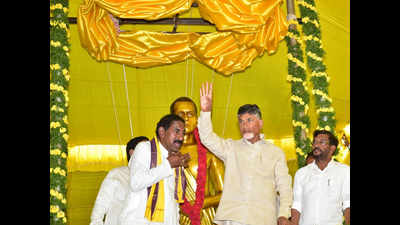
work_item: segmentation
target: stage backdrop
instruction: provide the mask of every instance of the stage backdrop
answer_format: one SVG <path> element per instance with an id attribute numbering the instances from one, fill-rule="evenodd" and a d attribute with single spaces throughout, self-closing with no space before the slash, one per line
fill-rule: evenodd
<path id="1" fill-rule="evenodd" d="M 222 137 L 240 138 L 236 114 L 239 106 L 248 103 L 256 103 L 261 107 L 264 123 L 264 131 L 266 138 L 276 140 L 291 138 L 293 134 L 292 111 L 290 104 L 290 84 L 287 80 L 287 47 L 284 41 L 280 42 L 276 53 L 271 55 L 265 54 L 255 59 L 249 68 L 242 72 L 227 76 L 216 73 L 208 67 L 192 59 L 180 63 L 146 69 L 139 69 L 108 62 L 98 62 L 87 53 L 81 46 L 76 25 L 70 25 L 70 74 L 68 124 L 70 148 L 81 145 L 124 145 L 133 136 L 144 135 L 150 138 L 154 135 L 156 122 L 169 111 L 169 104 L 178 97 L 187 95 L 199 103 L 199 88 L 203 81 L 214 81 L 214 102 L 212 119 L 215 132 Z M 329 92 L 336 115 L 338 131 L 350 122 L 350 23 L 349 2 L 345 0 L 317 0 L 316 4 L 320 17 L 323 47 L 326 52 L 324 61 L 327 66 L 327 72 L 331 78 Z M 87 225 L 92 206 L 100 184 L 106 173 L 105 171 L 69 171 L 68 176 L 68 225 Z M 120 30 L 142 29 L 152 31 L 172 31 L 173 25 L 123 25 Z M 211 26 L 187 26 L 179 25 L 177 32 L 214 32 L 215 28 Z M 76 17 L 81 0 L 70 0 L 69 17 Z M 297 161 L 293 146 L 283 147 L 289 163 Z M 311 94 L 310 113 L 312 131 L 316 126 L 314 100 Z M 178 17 L 200 17 L 198 10 L 194 8 Z M 291 174 L 296 170 L 295 162 L 291 167 Z M 281 7 L 286 12 L 285 2 Z"/>
<path id="2" fill-rule="evenodd" d="M 140 135 L 153 136 L 156 122 L 168 111 L 170 103 L 179 96 L 191 96 L 198 104 L 201 81 L 214 81 L 214 95 L 213 120 L 214 129 L 220 136 L 238 138 L 239 134 L 236 115 L 239 106 L 246 103 L 257 103 L 261 108 L 264 121 L 264 131 L 267 138 L 278 139 L 293 136 L 292 113 L 290 102 L 290 84 L 287 80 L 287 50 L 285 41 L 280 42 L 277 52 L 270 56 L 266 54 L 255 59 L 251 66 L 243 72 L 235 73 L 231 76 L 224 76 L 215 72 L 206 66 L 194 60 L 189 60 L 180 63 L 146 69 L 139 69 L 108 62 L 98 62 L 88 54 L 86 50 L 81 47 L 76 25 L 71 25 L 71 35 L 69 105 L 69 146 L 92 144 L 124 144 L 133 136 Z M 332 1 L 334 0 L 316 1 L 320 17 L 323 47 L 326 52 L 325 59 L 327 67 L 327 72 L 331 78 L 329 92 L 336 112 L 337 128 L 341 129 L 350 121 L 350 98 L 349 39 L 350 35 L 349 20 L 349 4 L 346 0 Z M 172 25 L 122 25 L 121 30 L 143 29 L 157 31 L 172 31 Z M 205 32 L 212 32 L 216 29 L 211 26 L 188 26 L 178 25 L 178 32 L 200 31 Z M 69 17 L 76 17 L 80 0 L 71 0 Z M 311 129 L 315 128 L 316 120 L 313 100 L 311 96 L 310 111 Z M 195 8 L 179 17 L 201 17 Z M 286 12 L 286 4 L 281 6 Z"/>

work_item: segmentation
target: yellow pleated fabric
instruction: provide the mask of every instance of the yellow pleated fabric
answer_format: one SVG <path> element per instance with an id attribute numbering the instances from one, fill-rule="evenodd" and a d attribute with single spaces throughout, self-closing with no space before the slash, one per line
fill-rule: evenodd
<path id="1" fill-rule="evenodd" d="M 194 1 L 171 0 L 167 1 L 153 0 L 85 0 L 80 6 L 77 19 L 78 29 L 82 46 L 87 49 L 90 55 L 100 61 L 111 61 L 136 67 L 143 68 L 180 62 L 188 58 L 193 58 L 225 75 L 246 69 L 257 56 L 261 56 L 266 50 L 269 55 L 275 52 L 279 43 L 287 33 L 288 24 L 280 6 L 283 0 L 250 0 L 246 1 L 238 0 L 197 0 L 201 16 L 216 26 L 218 32 L 200 35 L 196 33 L 177 33 L 173 34 L 138 30 L 118 33 L 111 19 L 111 14 L 115 17 L 153 20 L 171 17 L 188 10 Z"/>

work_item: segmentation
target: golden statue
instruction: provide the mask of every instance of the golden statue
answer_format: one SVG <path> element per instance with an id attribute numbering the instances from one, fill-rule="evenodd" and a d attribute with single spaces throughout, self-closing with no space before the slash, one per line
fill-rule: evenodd
<path id="1" fill-rule="evenodd" d="M 187 183 L 186 190 L 186 199 L 193 205 L 196 198 L 196 189 L 197 185 L 196 180 L 198 173 L 198 149 L 194 131 L 197 126 L 197 109 L 195 103 L 189 97 L 181 97 L 172 102 L 170 109 L 171 113 L 178 115 L 185 120 L 185 134 L 183 144 L 180 151 L 183 154 L 189 153 L 191 159 L 189 162 L 188 167 L 184 169 Z M 206 157 L 206 180 L 204 192 L 204 202 L 201 211 L 201 225 L 213 225 L 213 219 L 222 194 L 223 186 L 224 166 L 223 162 L 212 153 L 207 150 Z M 180 210 L 180 225 L 188 225 L 192 224 L 188 216 Z"/>

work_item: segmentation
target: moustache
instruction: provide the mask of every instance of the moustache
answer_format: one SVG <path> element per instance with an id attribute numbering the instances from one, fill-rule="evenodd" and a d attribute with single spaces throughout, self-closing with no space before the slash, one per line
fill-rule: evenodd
<path id="1" fill-rule="evenodd" d="M 179 140 L 175 140 L 174 143 L 179 143 L 181 146 L 183 143 L 183 141 Z"/>
<path id="2" fill-rule="evenodd" d="M 312 150 L 313 153 L 316 149 L 317 150 L 323 151 L 319 148 L 317 147 L 313 149 Z"/>

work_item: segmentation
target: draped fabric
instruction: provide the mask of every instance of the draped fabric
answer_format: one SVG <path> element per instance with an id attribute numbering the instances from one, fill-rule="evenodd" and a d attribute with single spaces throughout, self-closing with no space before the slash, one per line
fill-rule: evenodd
<path id="1" fill-rule="evenodd" d="M 88 172 L 97 172 L 102 171 L 107 172 L 112 169 L 117 167 L 126 166 L 128 163 L 126 155 L 126 147 L 122 145 L 82 145 L 68 148 L 68 152 L 67 165 L 68 173 L 81 171 Z"/>
<path id="2" fill-rule="evenodd" d="M 142 68 L 177 63 L 189 58 L 193 58 L 225 75 L 244 70 L 248 67 L 257 56 L 263 55 L 265 50 L 269 55 L 277 51 L 278 43 L 286 36 L 288 24 L 280 6 L 283 0 L 196 0 L 199 6 L 200 15 L 206 20 L 214 24 L 219 31 L 207 34 L 189 33 L 168 33 L 137 30 L 118 32 L 112 20 L 110 14 L 114 17 L 153 20 L 168 18 L 185 11 L 189 10 L 194 0 L 112 0 L 86 0 L 80 5 L 77 19 L 78 29 L 82 46 L 98 61 L 110 61 Z"/>

